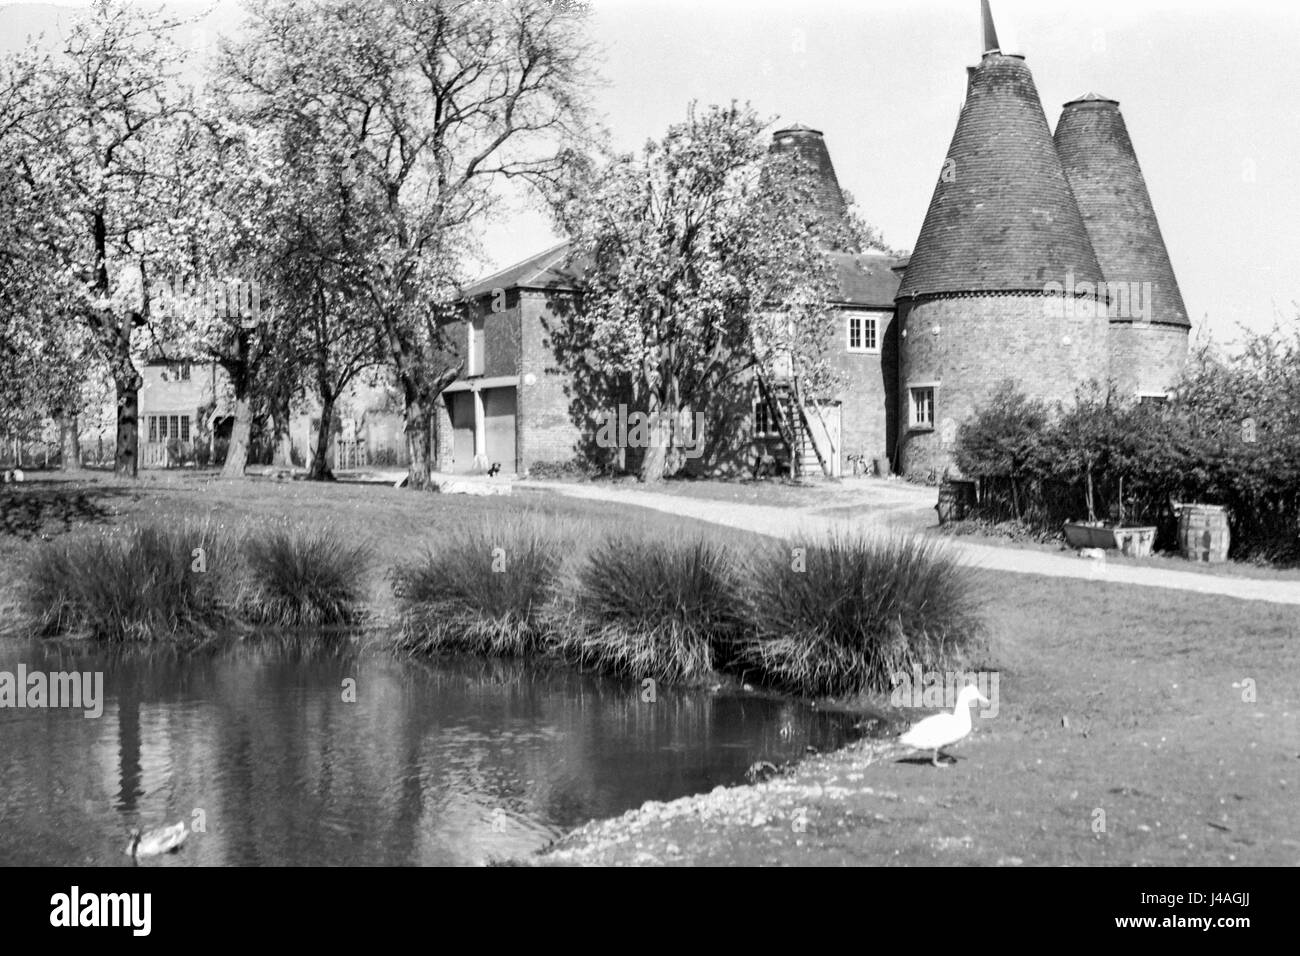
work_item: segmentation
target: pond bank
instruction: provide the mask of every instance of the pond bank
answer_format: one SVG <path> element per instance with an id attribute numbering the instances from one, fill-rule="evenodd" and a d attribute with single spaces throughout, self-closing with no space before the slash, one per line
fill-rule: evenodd
<path id="1" fill-rule="evenodd" d="M 995 719 L 976 719 L 972 735 L 948 750 L 958 760 L 943 770 L 876 739 L 801 761 L 790 774 L 751 786 L 728 787 L 666 803 L 651 803 L 615 818 L 584 825 L 523 862 L 532 865 L 1119 865 L 1300 866 L 1300 816 L 1295 809 L 1300 783 L 1300 623 L 1286 606 L 1106 583 L 989 573 L 1000 600 L 991 610 L 992 654 L 1000 669 L 1000 709 Z M 903 713 L 904 725 L 931 711 Z"/>

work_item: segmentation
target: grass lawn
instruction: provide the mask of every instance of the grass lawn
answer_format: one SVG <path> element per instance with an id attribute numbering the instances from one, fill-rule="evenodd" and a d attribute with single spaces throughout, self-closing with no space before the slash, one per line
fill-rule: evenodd
<path id="1" fill-rule="evenodd" d="M 1293 608 L 1148 588 L 985 572 L 993 662 L 999 673 L 999 713 L 979 720 L 972 736 L 951 749 L 957 764 L 941 770 L 873 742 L 807 761 L 786 777 L 647 807 L 627 818 L 590 824 L 561 841 L 544 860 L 559 863 L 958 865 L 1300 865 L 1300 626 Z M 892 732 L 930 711 L 896 710 Z M 1242 685 L 1247 677 L 1255 682 L 1253 702 Z"/>
<path id="2" fill-rule="evenodd" d="M 598 502 L 584 502 L 542 492 L 501 496 L 421 494 L 388 486 L 253 479 L 229 482 L 207 474 L 145 473 L 137 482 L 123 481 L 108 474 L 91 474 L 76 480 L 46 477 L 0 488 L 0 564 L 9 565 L 38 539 L 134 520 L 169 522 L 206 519 L 236 530 L 285 521 L 310 527 L 330 527 L 374 550 L 368 585 L 374 611 L 381 621 L 396 610 L 387 573 L 395 564 L 417 557 L 441 535 L 459 527 L 477 527 L 507 515 L 528 512 L 565 526 L 583 522 L 626 534 L 682 536 L 701 533 L 701 523 L 671 515 Z M 760 539 L 747 533 L 709 526 L 709 536 L 747 543 Z M 8 610 L 13 599 L 9 587 L 13 575 L 0 576 L 0 608 Z"/>
<path id="3" fill-rule="evenodd" d="M 946 770 L 885 755 L 872 743 L 808 761 L 790 775 L 756 787 L 731 788 L 591 825 L 562 840 L 556 861 L 764 863 L 1145 864 L 1300 864 L 1300 623 L 1294 607 L 1088 580 L 980 572 L 988 604 L 989 666 L 999 672 L 999 713 L 951 750 L 960 760 Z M 288 522 L 329 525 L 375 548 L 370 587 L 375 601 L 392 608 L 386 569 L 413 556 L 444 531 L 522 510 L 562 524 L 590 522 L 633 533 L 708 536 L 744 547 L 767 539 L 657 512 L 536 492 L 505 497 L 421 494 L 383 487 L 263 481 L 226 482 L 192 475 L 164 475 L 128 482 L 97 476 L 78 482 L 36 481 L 0 489 L 0 564 L 8 565 L 38 537 L 65 534 L 78 525 L 206 517 L 230 525 Z M 929 711 L 894 710 L 891 733 Z"/>

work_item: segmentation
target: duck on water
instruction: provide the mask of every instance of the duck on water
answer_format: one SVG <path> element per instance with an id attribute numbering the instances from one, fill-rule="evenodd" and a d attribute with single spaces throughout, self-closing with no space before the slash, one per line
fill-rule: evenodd
<path id="1" fill-rule="evenodd" d="M 166 853 L 177 852 L 188 835 L 186 824 L 182 821 L 170 826 L 164 826 L 143 833 L 138 827 L 131 830 L 129 843 L 125 853 L 135 859 L 160 855 Z"/>

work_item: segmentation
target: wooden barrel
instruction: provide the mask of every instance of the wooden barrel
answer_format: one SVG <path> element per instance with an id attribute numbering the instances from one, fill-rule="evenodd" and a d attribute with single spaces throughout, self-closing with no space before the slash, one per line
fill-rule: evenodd
<path id="1" fill-rule="evenodd" d="M 1227 514 L 1222 506 L 1195 504 L 1184 504 L 1179 519 L 1179 542 L 1180 552 L 1186 559 L 1201 562 L 1217 563 L 1226 561 L 1230 543 L 1230 533 Z"/>
<path id="2" fill-rule="evenodd" d="M 936 505 L 940 525 L 951 521 L 960 521 L 965 519 L 975 505 L 975 482 L 966 480 L 950 480 L 940 484 L 938 501 Z"/>

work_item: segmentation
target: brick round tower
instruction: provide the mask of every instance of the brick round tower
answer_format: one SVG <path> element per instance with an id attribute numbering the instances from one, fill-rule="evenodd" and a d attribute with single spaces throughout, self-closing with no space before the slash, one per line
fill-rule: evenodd
<path id="1" fill-rule="evenodd" d="M 1055 143 L 1107 283 L 1109 330 L 1109 375 L 1124 396 L 1164 393 L 1179 375 L 1185 362 L 1190 325 L 1144 178 L 1117 101 L 1090 94 L 1065 104 L 1055 134 Z"/>
<path id="2" fill-rule="evenodd" d="M 993 395 L 1001 381 L 1010 378 L 1029 396 L 1049 401 L 1069 401 L 1081 383 L 1105 377 L 1107 369 L 1106 306 L 1096 297 L 1103 275 L 1059 157 L 1031 74 L 1022 57 L 989 50 L 970 72 L 967 95 L 949 151 L 896 299 L 899 365 L 896 415 L 895 467 L 904 473 L 940 472 L 950 465 L 956 428 Z M 986 8 L 986 36 L 995 41 Z"/>

